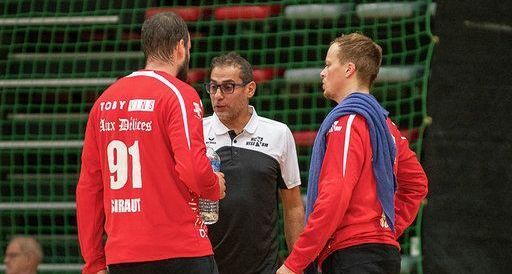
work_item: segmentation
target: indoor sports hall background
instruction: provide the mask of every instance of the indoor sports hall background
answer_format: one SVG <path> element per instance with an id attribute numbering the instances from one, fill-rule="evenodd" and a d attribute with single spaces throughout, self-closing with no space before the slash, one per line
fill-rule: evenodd
<path id="1" fill-rule="evenodd" d="M 471 1 L 448 1 L 350 0 L 338 1 L 316 0 L 255 1 L 185 0 L 111 0 L 107 1 L 61 0 L 0 0 L 0 247 L 3 251 L 12 235 L 34 235 L 41 242 L 45 255 L 41 273 L 78 273 L 82 263 L 77 240 L 74 198 L 80 163 L 81 150 L 88 113 L 95 100 L 108 85 L 144 65 L 140 44 L 140 28 L 144 19 L 162 11 L 174 11 L 186 19 L 192 38 L 190 81 L 202 98 L 207 114 L 211 114 L 208 97 L 201 84 L 205 82 L 207 69 L 212 58 L 233 49 L 252 62 L 258 88 L 252 103 L 260 115 L 284 122 L 292 129 L 297 144 L 302 178 L 306 186 L 312 140 L 323 118 L 334 105 L 322 97 L 319 75 L 330 41 L 344 33 L 358 31 L 370 36 L 383 47 L 383 64 L 372 92 L 390 114 L 417 153 L 423 160 L 430 178 L 431 192 L 414 225 L 402 238 L 402 273 L 505 273 L 510 266 L 500 251 L 512 253 L 512 237 L 487 218 L 476 208 L 469 207 L 480 193 L 484 180 L 504 182 L 498 185 L 507 190 L 512 182 L 510 135 L 497 135 L 487 144 L 509 144 L 495 154 L 502 167 L 463 177 L 480 166 L 477 152 L 470 160 L 462 151 L 449 163 L 451 142 L 465 147 L 464 139 L 472 138 L 468 146 L 475 146 L 476 133 L 464 121 L 471 119 L 485 99 L 475 95 L 470 97 L 473 106 L 465 110 L 466 90 L 483 93 L 478 87 L 485 87 L 470 69 L 492 54 L 499 65 L 488 69 L 496 72 L 501 69 L 509 74 L 492 83 L 493 97 L 511 89 L 510 63 L 512 40 L 510 22 L 511 6 L 503 1 L 486 1 L 481 7 Z M 500 55 L 461 43 L 466 32 L 473 34 L 475 30 L 488 39 L 498 39 L 496 43 L 489 42 L 487 48 L 495 48 Z M 509 220 L 511 204 L 490 205 L 495 200 L 480 204 L 495 216 Z M 511 95 L 503 93 L 504 97 L 488 104 L 488 110 L 510 117 L 504 106 Z M 474 218 L 471 226 L 452 226 L 449 218 Z M 491 239 L 490 244 L 500 243 L 501 250 L 489 253 L 488 248 L 474 243 Z M 460 100 L 460 121 L 456 123 L 455 100 Z M 287 252 L 281 231 L 280 255 L 286 256 Z M 462 83 L 454 83 L 462 73 L 460 67 L 468 70 Z M 464 187 L 467 199 L 461 199 L 460 187 Z M 453 253 L 466 245 L 472 249 Z M 442 101 L 449 92 L 452 102 Z M 462 214 L 465 208 L 471 209 L 468 217 Z M 491 119 L 475 121 L 482 125 Z M 485 232 L 477 228 L 487 224 Z M 442 72 L 435 73 L 436 64 Z"/>

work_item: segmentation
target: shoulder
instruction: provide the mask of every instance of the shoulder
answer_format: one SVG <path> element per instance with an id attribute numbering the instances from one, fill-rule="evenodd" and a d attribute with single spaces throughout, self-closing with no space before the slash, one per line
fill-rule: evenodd
<path id="1" fill-rule="evenodd" d="M 199 96 L 196 90 L 191 86 L 177 79 L 165 79 L 168 80 L 171 85 L 172 86 L 167 86 L 174 92 L 168 93 L 171 97 L 175 97 L 172 95 L 175 95 L 179 97 L 195 99 L 199 99 Z"/>
<path id="2" fill-rule="evenodd" d="M 406 137 L 404 137 L 402 133 L 396 124 L 389 118 L 387 120 L 387 124 L 391 134 L 393 137 L 397 146 L 398 151 L 410 150 L 410 146 L 409 141 Z"/>
<path id="3" fill-rule="evenodd" d="M 391 134 L 395 136 L 401 136 L 401 134 L 400 130 L 399 130 L 397 125 L 388 117 L 386 121 L 389 129 L 390 129 Z"/>
<path id="4" fill-rule="evenodd" d="M 281 122 L 267 118 L 266 117 L 258 116 L 258 127 L 260 127 L 266 131 L 270 133 L 279 134 L 286 134 L 287 132 L 291 132 L 287 125 Z"/>
<path id="5" fill-rule="evenodd" d="M 203 106 L 199 96 L 194 88 L 186 83 L 179 80 L 171 77 L 167 77 L 161 81 L 166 87 L 162 89 L 162 98 L 168 108 L 179 107 L 180 109 L 184 109 L 189 113 L 201 119 L 203 111 Z"/>
<path id="6" fill-rule="evenodd" d="M 191 96 L 199 98 L 194 88 L 186 83 L 164 72 L 160 71 L 137 71 L 122 79 L 139 79 L 136 81 L 131 81 L 130 85 L 135 85 L 136 82 L 138 85 L 142 85 L 146 88 L 154 88 L 153 92 L 163 94 L 164 98 L 172 98 L 177 97 L 182 99 Z M 137 76 L 145 76 L 143 77 L 135 77 Z"/>
<path id="7" fill-rule="evenodd" d="M 197 95 L 197 91 L 190 85 L 178 79 L 174 78 L 171 80 L 173 80 L 172 83 L 181 91 L 188 92 L 192 92 Z"/>
<path id="8" fill-rule="evenodd" d="M 261 134 L 267 136 L 276 142 L 284 145 L 288 143 L 295 143 L 293 136 L 291 131 L 287 125 L 281 122 L 267 118 L 259 116 L 258 127 L 257 131 Z"/>
<path id="9" fill-rule="evenodd" d="M 365 118 L 362 116 L 355 114 L 350 114 L 339 117 L 337 120 L 336 119 L 327 131 L 326 136 L 330 139 L 334 138 L 341 141 L 347 138 L 352 139 L 356 138 L 359 139 L 365 139 L 369 138 L 369 128 Z"/>
<path id="10" fill-rule="evenodd" d="M 367 124 L 366 119 L 362 116 L 355 114 L 347 114 L 349 115 L 344 115 L 335 120 L 331 126 L 329 132 L 336 132 L 348 129 L 359 129 L 363 128 L 363 129 L 368 127 Z"/>

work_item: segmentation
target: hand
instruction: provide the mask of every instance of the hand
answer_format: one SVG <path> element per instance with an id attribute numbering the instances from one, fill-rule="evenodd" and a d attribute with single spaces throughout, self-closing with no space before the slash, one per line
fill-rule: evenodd
<path id="1" fill-rule="evenodd" d="M 296 273 L 287 268 L 284 264 L 277 270 L 276 274 L 296 274 Z"/>
<path id="2" fill-rule="evenodd" d="M 226 194 L 225 193 L 226 189 L 225 182 L 224 173 L 220 172 L 213 172 L 218 176 L 219 180 L 219 185 L 220 195 L 220 199 L 222 199 L 224 198 Z"/>
<path id="3" fill-rule="evenodd" d="M 107 274 L 106 270 L 104 269 L 105 270 L 101 270 L 96 273 L 97 274 Z"/>

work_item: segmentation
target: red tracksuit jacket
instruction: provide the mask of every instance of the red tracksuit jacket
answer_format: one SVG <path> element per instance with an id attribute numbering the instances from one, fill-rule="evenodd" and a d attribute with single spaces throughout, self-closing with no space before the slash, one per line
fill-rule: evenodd
<path id="1" fill-rule="evenodd" d="M 399 249 L 398 236 L 413 222 L 421 202 L 427 194 L 427 178 L 414 152 L 410 150 L 408 140 L 402 136 L 396 126 L 388 118 L 387 122 L 396 143 L 397 152 L 394 166 L 394 170 L 397 180 L 397 190 L 395 196 L 395 233 L 388 227 L 377 195 L 375 179 L 372 164 L 372 150 L 368 126 L 364 118 L 357 115 L 348 115 L 340 118 L 332 126 L 327 136 L 327 148 L 320 175 L 318 186 L 318 196 L 312 213 L 309 217 L 305 229 L 295 244 L 293 250 L 285 262 L 286 266 L 296 273 L 302 273 L 306 266 L 318 256 L 320 266 L 327 256 L 337 250 L 352 246 L 368 243 L 378 243 L 394 245 Z"/>

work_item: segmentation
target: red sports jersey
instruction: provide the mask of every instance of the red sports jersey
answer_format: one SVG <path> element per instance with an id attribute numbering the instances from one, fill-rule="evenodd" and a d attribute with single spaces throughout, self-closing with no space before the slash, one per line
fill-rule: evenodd
<path id="1" fill-rule="evenodd" d="M 90 113 L 83 147 L 81 172 L 76 194 L 78 230 L 81 251 L 86 263 L 82 273 L 94 273 L 105 268 L 105 264 L 151 261 L 179 257 L 199 257 L 213 254 L 206 229 L 197 212 L 197 197 L 201 196 L 213 200 L 219 200 L 220 193 L 217 176 L 213 172 L 205 151 L 202 123 L 202 104 L 195 90 L 185 83 L 163 72 L 139 71 L 119 80 L 107 89 L 95 103 Z M 103 244 L 103 233 L 105 229 L 107 236 L 105 248 Z"/>
<path id="2" fill-rule="evenodd" d="M 286 266 L 296 273 L 302 273 L 303 269 L 318 256 L 320 266 L 325 258 L 334 251 L 348 247 L 368 243 L 378 243 L 394 245 L 399 249 L 398 236 L 413 222 L 420 204 L 427 192 L 427 178 L 413 151 L 410 150 L 408 140 L 402 136 L 396 126 L 388 118 L 387 123 L 395 140 L 397 151 L 394 167 L 394 171 L 397 179 L 397 190 L 395 194 L 395 220 L 396 234 L 389 228 L 377 195 L 376 184 L 372 163 L 372 150 L 368 126 L 365 119 L 361 116 L 355 115 L 348 115 L 340 118 L 332 126 L 327 136 L 327 147 L 319 179 L 317 199 L 304 231 L 295 244 L 293 250 L 285 262 Z"/>

